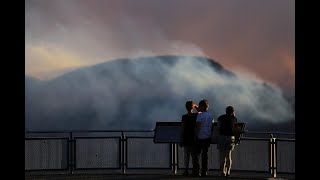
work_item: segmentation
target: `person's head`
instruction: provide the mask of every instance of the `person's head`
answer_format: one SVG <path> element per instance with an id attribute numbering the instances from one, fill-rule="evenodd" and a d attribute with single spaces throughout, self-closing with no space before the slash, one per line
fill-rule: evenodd
<path id="1" fill-rule="evenodd" d="M 232 106 L 228 106 L 227 108 L 226 106 L 226 114 L 229 115 L 234 115 L 234 108 Z"/>
<path id="2" fill-rule="evenodd" d="M 185 107 L 187 111 L 191 111 L 194 107 L 194 102 L 191 100 L 190 100 L 186 102 Z"/>
<path id="3" fill-rule="evenodd" d="M 204 99 L 202 99 L 199 103 L 199 109 L 202 111 L 207 111 L 209 107 L 209 105 L 208 100 Z"/>

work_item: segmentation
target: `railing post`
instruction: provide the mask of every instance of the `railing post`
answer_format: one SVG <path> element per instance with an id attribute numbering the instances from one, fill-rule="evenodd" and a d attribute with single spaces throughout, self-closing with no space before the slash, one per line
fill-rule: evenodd
<path id="1" fill-rule="evenodd" d="M 170 143 L 171 153 L 171 165 L 172 173 L 175 174 L 175 160 L 174 162 L 175 156 L 174 147 L 174 143 Z"/>
<path id="2" fill-rule="evenodd" d="M 74 157 L 75 153 L 74 152 L 75 148 L 74 146 L 73 133 L 71 132 L 69 132 L 69 144 L 68 144 L 70 148 L 69 156 L 68 165 L 70 170 L 70 174 L 73 174 L 74 166 L 74 159 L 75 161 Z"/>
<path id="3" fill-rule="evenodd" d="M 125 174 L 127 162 L 125 161 L 127 161 L 126 156 L 127 148 L 126 150 L 127 146 L 127 140 L 122 130 L 121 141 L 121 145 L 122 143 L 121 147 L 123 148 L 120 149 L 121 157 L 122 157 L 121 160 L 122 160 L 121 164 L 122 174 Z"/>
<path id="4" fill-rule="evenodd" d="M 276 163 L 277 165 L 276 160 L 276 138 L 273 137 L 273 134 L 270 134 L 270 172 L 272 175 L 272 177 L 276 177 L 277 170 Z"/>
<path id="5" fill-rule="evenodd" d="M 277 175 L 277 155 L 276 142 L 276 138 L 273 138 L 273 159 L 274 157 L 273 164 L 273 177 L 276 177 Z"/>
<path id="6" fill-rule="evenodd" d="M 178 152 L 177 146 L 178 148 L 177 143 L 174 143 L 174 173 L 176 176 L 177 172 L 177 168 L 178 170 L 177 164 L 178 166 L 177 162 Z"/>

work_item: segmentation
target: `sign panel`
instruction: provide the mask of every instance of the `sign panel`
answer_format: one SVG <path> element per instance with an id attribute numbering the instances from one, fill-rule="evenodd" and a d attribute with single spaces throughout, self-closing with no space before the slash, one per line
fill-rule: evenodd
<path id="1" fill-rule="evenodd" d="M 156 122 L 156 126 L 154 136 L 154 143 L 179 143 L 180 141 L 181 126 L 181 122 Z"/>
<path id="2" fill-rule="evenodd" d="M 181 122 L 156 122 L 156 126 L 154 136 L 154 143 L 179 143 L 180 141 L 181 126 Z M 245 129 L 246 123 L 236 123 L 235 126 L 235 134 L 236 144 L 239 144 L 243 133 L 245 133 Z M 218 141 L 219 131 L 218 132 L 217 122 L 212 123 L 212 131 L 213 129 L 211 143 L 215 145 Z"/>

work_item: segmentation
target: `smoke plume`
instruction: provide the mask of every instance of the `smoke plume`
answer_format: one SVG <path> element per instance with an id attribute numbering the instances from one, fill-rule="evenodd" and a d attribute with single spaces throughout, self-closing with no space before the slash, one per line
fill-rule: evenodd
<path id="1" fill-rule="evenodd" d="M 122 129 L 153 129 L 156 121 L 180 121 L 182 116 L 186 111 L 184 105 L 187 100 L 194 100 L 197 104 L 203 97 L 209 101 L 209 112 L 213 114 L 215 120 L 221 115 L 225 113 L 225 108 L 231 104 L 234 108 L 239 121 L 247 122 L 249 127 L 253 128 L 260 123 L 282 123 L 294 120 L 295 114 L 293 107 L 284 97 L 281 90 L 276 86 L 245 74 L 231 72 L 225 69 L 215 61 L 204 57 L 192 56 L 154 56 L 130 59 L 119 59 L 79 69 L 47 81 L 42 81 L 26 77 L 26 130 L 69 130 L 82 129 L 86 130 L 99 129 L 103 130 Z"/>

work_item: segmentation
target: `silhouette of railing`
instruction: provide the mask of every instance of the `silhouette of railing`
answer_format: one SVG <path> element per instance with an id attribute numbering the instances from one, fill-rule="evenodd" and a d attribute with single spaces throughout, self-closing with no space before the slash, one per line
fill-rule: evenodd
<path id="1" fill-rule="evenodd" d="M 40 131 L 26 132 L 25 145 L 25 171 L 29 172 L 50 171 L 62 171 L 73 174 L 76 171 L 87 170 L 117 170 L 125 174 L 128 170 L 148 169 L 168 170 L 176 174 L 178 170 L 184 169 L 183 150 L 176 143 L 160 144 L 155 144 L 153 141 L 154 130 L 148 130 L 146 131 L 45 131 Z M 262 172 L 270 173 L 274 178 L 279 173 L 295 173 L 295 133 L 282 133 L 277 132 L 273 133 L 259 132 L 247 132 L 241 140 L 240 144 L 236 146 L 232 156 L 233 160 L 232 170 Z M 209 158 L 209 171 L 214 170 L 218 170 L 219 166 L 218 152 L 215 144 L 212 144 L 208 152 Z M 190 169 L 193 165 L 190 161 Z"/>

